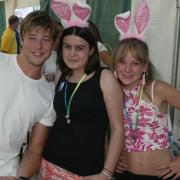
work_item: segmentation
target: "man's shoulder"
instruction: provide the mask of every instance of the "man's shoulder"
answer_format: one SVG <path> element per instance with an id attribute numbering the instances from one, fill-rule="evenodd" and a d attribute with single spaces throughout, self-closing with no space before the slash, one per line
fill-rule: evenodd
<path id="1" fill-rule="evenodd" d="M 12 60 L 12 59 L 16 59 L 15 55 L 11 54 L 3 53 L 5 52 L 0 52 L 0 64 L 1 62 L 6 63 Z"/>
<path id="2" fill-rule="evenodd" d="M 43 82 L 42 80 L 43 84 L 42 87 L 44 95 L 45 93 L 47 98 L 48 96 L 50 99 L 54 96 L 54 92 L 55 92 L 53 87 L 45 78 L 43 74 Z"/>

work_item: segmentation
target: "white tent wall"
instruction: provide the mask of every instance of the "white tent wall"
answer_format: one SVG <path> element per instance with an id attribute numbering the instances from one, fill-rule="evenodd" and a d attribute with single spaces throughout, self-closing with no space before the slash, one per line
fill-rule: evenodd
<path id="1" fill-rule="evenodd" d="M 175 57 L 177 60 L 174 66 L 175 74 L 177 70 L 177 77 L 176 74 L 174 75 L 176 79 L 176 83 L 175 81 L 174 83 L 180 91 L 180 0 L 177 0 L 177 6 L 176 6 L 177 8 L 176 17 L 177 15 L 176 20 L 176 37 L 175 41 L 176 39 L 175 54 L 176 56 Z M 180 111 L 176 110 L 175 109 L 174 117 L 175 121 L 174 122 L 174 130 L 176 141 L 177 139 L 179 143 L 180 141 Z"/>
<path id="2" fill-rule="evenodd" d="M 40 4 L 40 0 L 0 0 L 1 1 L 5 1 L 5 8 L 6 18 L 7 16 L 6 21 L 6 25 L 8 25 L 8 17 L 13 14 L 14 14 L 14 10 L 19 8 L 30 7 Z M 82 2 L 86 3 L 86 0 L 66 0 L 69 2 L 76 2 L 74 1 Z"/>
<path id="3" fill-rule="evenodd" d="M 176 11 L 176 1 L 162 0 L 150 0 L 152 1 L 148 1 L 150 8 L 151 12 L 150 13 L 150 23 L 145 34 L 145 40 L 148 44 L 150 51 L 150 58 L 156 69 L 160 75 L 160 78 L 170 83 L 171 79 L 172 67 L 173 56 L 174 36 L 175 28 L 176 14 L 175 9 Z M 132 0 L 132 11 L 133 13 L 135 9 L 139 0 Z"/>
<path id="4" fill-rule="evenodd" d="M 8 24 L 7 20 L 10 15 L 14 14 L 14 10 L 19 8 L 30 7 L 36 5 L 38 5 L 40 3 L 39 0 L 4 0 L 5 2 L 5 7 L 6 21 L 6 25 L 8 25 Z"/>
<path id="5" fill-rule="evenodd" d="M 148 28 L 145 34 L 145 40 L 147 43 L 149 47 L 150 54 L 150 58 L 157 72 L 158 72 L 157 77 L 169 83 L 172 83 L 172 76 L 173 66 L 175 58 L 174 51 L 175 45 L 174 41 L 175 43 L 176 22 L 176 12 L 177 10 L 176 5 L 176 1 L 174 0 L 173 1 L 167 0 L 149 0 L 148 3 L 149 3 L 151 12 L 150 16 L 150 23 Z M 180 111 L 176 110 L 174 116 L 173 123 L 174 121 L 174 131 L 175 137 L 176 139 L 180 139 Z M 137 5 L 140 0 L 132 0 L 132 15 L 135 10 L 137 6 Z M 177 80 L 176 85 L 177 83 L 177 88 L 179 88 L 180 90 L 180 66 L 178 70 Z"/>

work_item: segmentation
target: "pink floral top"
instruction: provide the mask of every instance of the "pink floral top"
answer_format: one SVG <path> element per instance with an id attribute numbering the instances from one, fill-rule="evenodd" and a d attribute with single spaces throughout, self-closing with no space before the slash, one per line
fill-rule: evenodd
<path id="1" fill-rule="evenodd" d="M 136 86 L 132 91 L 125 90 L 124 88 L 125 96 L 125 108 L 124 115 L 125 137 L 125 151 L 130 152 L 139 152 L 143 151 L 160 150 L 166 149 L 168 148 L 170 144 L 168 139 L 169 123 L 168 114 L 167 114 L 160 112 L 157 106 L 151 102 L 147 102 L 142 99 L 140 101 L 140 112 L 139 117 L 137 121 L 137 126 L 136 128 L 134 127 L 135 121 L 137 114 L 137 108 L 139 101 L 138 96 L 139 98 L 138 93 L 140 90 L 141 85 Z M 152 84 L 152 88 L 151 92 L 152 96 L 152 100 L 153 102 L 153 91 L 154 81 Z"/>

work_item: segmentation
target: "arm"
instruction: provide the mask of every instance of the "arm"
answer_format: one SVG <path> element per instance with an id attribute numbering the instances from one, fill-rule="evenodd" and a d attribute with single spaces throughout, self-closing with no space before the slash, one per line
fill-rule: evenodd
<path id="1" fill-rule="evenodd" d="M 155 101 L 160 108 L 163 103 L 166 103 L 180 110 L 180 91 L 176 89 L 167 83 L 162 81 L 156 81 L 155 86 Z M 156 100 L 157 98 L 157 102 Z"/>
<path id="2" fill-rule="evenodd" d="M 104 102 L 105 100 L 106 107 L 108 114 L 111 132 L 111 135 L 108 150 L 106 159 L 104 167 L 112 172 L 114 172 L 116 166 L 119 159 L 119 157 L 122 151 L 123 145 L 124 132 L 123 125 L 123 94 L 119 84 L 111 72 L 107 70 L 102 71 L 101 81 L 101 85 L 104 97 Z"/>
<path id="3" fill-rule="evenodd" d="M 106 107 L 109 119 L 111 134 L 110 141 L 108 147 L 106 159 L 103 167 L 109 171 L 106 171 L 110 176 L 112 175 L 116 167 L 120 155 L 122 151 L 124 134 L 123 127 L 123 104 L 122 106 L 123 99 L 122 101 L 123 96 L 122 91 L 119 85 L 119 84 L 112 73 L 108 70 L 103 70 L 101 77 L 100 83 Z M 103 169 L 102 172 L 96 175 L 84 177 L 83 180 L 106 180 L 109 178 L 103 173 Z"/>
<path id="4" fill-rule="evenodd" d="M 20 166 L 17 173 L 17 177 L 21 176 L 28 177 L 32 177 L 38 170 L 41 164 L 41 156 L 48 134 L 48 127 L 45 126 L 39 123 L 37 123 L 32 129 L 32 131 L 30 137 L 30 141 L 28 145 L 27 149 L 20 164 Z"/>

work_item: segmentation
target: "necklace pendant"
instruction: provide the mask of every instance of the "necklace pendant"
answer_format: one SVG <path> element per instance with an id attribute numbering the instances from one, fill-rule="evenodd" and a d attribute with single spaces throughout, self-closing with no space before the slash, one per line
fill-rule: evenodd
<path id="1" fill-rule="evenodd" d="M 67 119 L 67 124 L 70 124 L 71 123 L 70 119 Z"/>
<path id="2" fill-rule="evenodd" d="M 69 123 L 70 125 L 71 121 L 69 117 L 69 114 L 67 114 L 66 113 L 65 118 L 67 122 L 68 125 Z"/>

